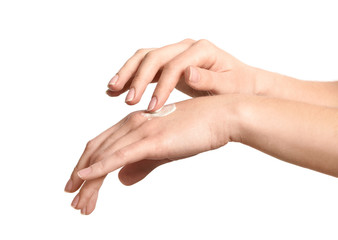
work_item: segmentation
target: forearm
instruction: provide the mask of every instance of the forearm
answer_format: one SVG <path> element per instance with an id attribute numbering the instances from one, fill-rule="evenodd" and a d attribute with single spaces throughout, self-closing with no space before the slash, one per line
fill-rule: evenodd
<path id="1" fill-rule="evenodd" d="M 232 140 L 237 141 L 250 146 L 282 160 L 301 166 L 338 177 L 338 109 L 322 107 L 303 103 L 273 98 L 254 96 L 247 96 L 236 104 L 236 108 L 233 127 L 238 130 L 233 132 Z"/>
<path id="2" fill-rule="evenodd" d="M 266 71 L 261 69 L 253 68 L 253 70 L 255 73 L 255 93 L 258 95 L 273 97 L 302 102 L 318 105 L 330 107 L 338 107 L 338 82 L 327 82 L 305 81 L 283 75 L 276 73 Z"/>

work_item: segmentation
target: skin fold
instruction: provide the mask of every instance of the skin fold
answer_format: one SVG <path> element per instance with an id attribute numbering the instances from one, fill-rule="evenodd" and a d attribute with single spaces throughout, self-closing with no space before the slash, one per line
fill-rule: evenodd
<path id="1" fill-rule="evenodd" d="M 171 91 L 175 88 L 193 97 L 192 99 L 176 103 L 176 110 L 167 116 L 149 119 L 140 111 L 132 113 L 88 143 L 65 188 L 66 192 L 74 192 L 80 189 L 71 205 L 85 214 L 90 214 L 95 208 L 99 190 L 107 174 L 120 168 L 119 179 L 124 185 L 131 185 L 141 180 L 157 167 L 177 159 L 181 159 L 221 147 L 231 141 L 243 143 L 282 160 L 334 176 L 338 177 L 338 150 L 336 146 L 338 141 L 338 82 L 324 82 L 304 81 L 248 66 L 206 40 L 196 41 L 188 39 L 160 48 L 142 49 L 137 51 L 124 65 L 108 84 L 107 95 L 114 97 L 127 91 L 126 104 L 137 104 L 148 84 L 152 82 L 157 83 L 147 112 L 153 112 L 163 107 Z"/>

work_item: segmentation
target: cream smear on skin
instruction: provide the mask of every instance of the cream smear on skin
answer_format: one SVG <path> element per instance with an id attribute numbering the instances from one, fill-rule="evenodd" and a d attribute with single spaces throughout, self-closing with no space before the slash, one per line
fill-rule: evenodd
<path id="1" fill-rule="evenodd" d="M 170 105 L 166 105 L 162 107 L 162 108 L 158 110 L 153 113 L 143 113 L 141 114 L 149 119 L 147 120 L 149 120 L 155 117 L 162 117 L 166 116 L 170 114 L 176 110 L 176 108 L 175 104 L 168 104 Z"/>

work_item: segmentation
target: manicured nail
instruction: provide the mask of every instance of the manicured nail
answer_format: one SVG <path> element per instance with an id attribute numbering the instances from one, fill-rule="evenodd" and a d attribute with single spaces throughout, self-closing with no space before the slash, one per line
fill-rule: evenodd
<path id="1" fill-rule="evenodd" d="M 81 209 L 81 213 L 82 215 L 86 215 L 86 207 L 85 207 Z"/>
<path id="2" fill-rule="evenodd" d="M 128 93 L 126 97 L 126 100 L 124 101 L 128 102 L 133 100 L 135 95 L 135 89 L 133 88 L 131 88 Z"/>
<path id="3" fill-rule="evenodd" d="M 73 185 L 73 183 L 72 179 L 69 179 L 69 180 L 66 185 L 64 191 L 68 192 L 72 192 L 71 191 Z"/>
<path id="4" fill-rule="evenodd" d="M 111 81 L 107 84 L 110 85 L 115 85 L 119 77 L 117 74 L 110 80 Z"/>
<path id="5" fill-rule="evenodd" d="M 89 175 L 90 174 L 92 170 L 91 167 L 89 167 L 84 169 L 83 169 L 77 172 L 78 176 L 82 179 Z"/>
<path id="6" fill-rule="evenodd" d="M 196 69 L 190 66 L 189 69 L 190 72 L 189 77 L 189 81 L 195 83 L 197 83 L 199 79 L 198 80 L 199 76 L 198 74 L 199 74 Z"/>
<path id="7" fill-rule="evenodd" d="M 152 97 L 152 98 L 150 102 L 147 110 L 150 111 L 153 109 L 154 109 L 155 106 L 157 102 L 157 98 L 156 97 Z"/>
<path id="8" fill-rule="evenodd" d="M 80 194 L 76 195 L 71 204 L 71 205 L 74 209 L 77 205 L 79 201 L 79 195 Z"/>

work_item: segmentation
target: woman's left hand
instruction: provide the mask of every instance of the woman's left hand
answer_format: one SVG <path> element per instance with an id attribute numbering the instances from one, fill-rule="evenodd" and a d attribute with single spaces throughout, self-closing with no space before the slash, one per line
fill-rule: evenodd
<path id="1" fill-rule="evenodd" d="M 73 172 L 65 190 L 72 193 L 81 187 L 79 194 L 74 198 L 72 206 L 77 209 L 81 209 L 82 214 L 89 214 L 94 210 L 99 190 L 106 175 L 111 172 L 123 167 L 119 175 L 121 182 L 127 185 L 133 184 L 143 178 L 156 167 L 167 162 L 192 156 L 202 152 L 214 149 L 225 145 L 231 138 L 231 132 L 234 128 L 230 128 L 231 116 L 228 112 L 224 113 L 226 108 L 222 107 L 225 103 L 220 101 L 219 97 L 202 97 L 165 106 L 159 113 L 150 114 L 144 111 L 140 111 L 132 113 L 115 125 L 87 143 L 86 148 Z M 171 110 L 173 106 L 177 107 L 174 111 L 165 116 L 160 116 Z M 84 181 L 84 185 L 80 187 Z"/>

